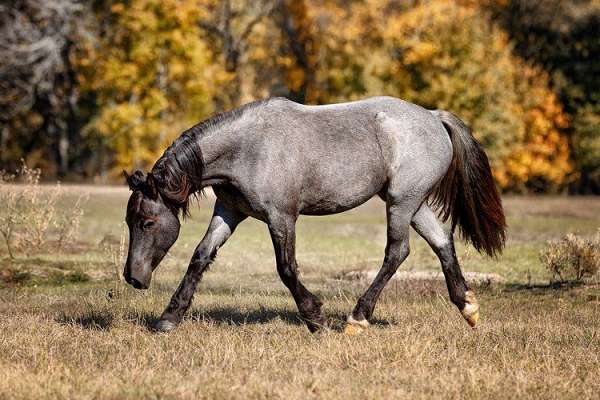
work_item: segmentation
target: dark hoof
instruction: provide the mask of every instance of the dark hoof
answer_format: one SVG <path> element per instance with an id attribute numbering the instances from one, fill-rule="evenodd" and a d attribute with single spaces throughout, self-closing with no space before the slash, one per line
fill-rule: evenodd
<path id="1" fill-rule="evenodd" d="M 153 327 L 153 331 L 160 333 L 168 333 L 176 329 L 177 325 L 174 323 L 170 321 L 166 320 L 159 320 Z"/>
<path id="2" fill-rule="evenodd" d="M 326 320 L 321 316 L 317 316 L 319 317 L 313 317 L 309 319 L 305 317 L 302 317 L 307 326 L 307 327 L 311 333 L 315 333 L 320 331 L 327 330 L 328 328 Z"/>

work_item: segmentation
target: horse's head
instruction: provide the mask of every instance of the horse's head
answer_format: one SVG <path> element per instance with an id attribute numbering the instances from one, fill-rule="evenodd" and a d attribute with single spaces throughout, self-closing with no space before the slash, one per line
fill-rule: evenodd
<path id="1" fill-rule="evenodd" d="M 134 287 L 138 289 L 145 289 L 149 287 L 153 272 L 178 237 L 180 229 L 180 224 L 176 209 L 168 206 L 159 192 L 158 187 L 159 183 L 151 173 L 147 175 L 140 171 L 136 171 L 131 175 L 125 174 L 127 181 L 132 192 L 127 205 L 126 221 L 129 229 L 129 245 L 127 259 L 124 270 L 125 280 Z"/>

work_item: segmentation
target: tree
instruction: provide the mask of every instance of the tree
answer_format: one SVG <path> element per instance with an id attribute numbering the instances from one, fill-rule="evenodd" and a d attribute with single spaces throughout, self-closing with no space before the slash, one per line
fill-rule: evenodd
<path id="1" fill-rule="evenodd" d="M 198 21 L 198 26 L 203 30 L 205 35 L 210 38 L 213 43 L 217 43 L 220 54 L 219 62 L 223 67 L 227 81 L 222 81 L 224 96 L 217 98 L 218 108 L 222 110 L 239 106 L 242 98 L 242 73 L 240 69 L 243 56 L 247 53 L 250 43 L 251 36 L 254 30 L 266 17 L 270 15 L 279 2 L 275 0 L 247 1 L 235 2 L 239 3 L 235 9 L 232 0 L 213 1 L 209 0 L 202 3 L 205 16 Z"/>
<path id="2" fill-rule="evenodd" d="M 327 59 L 320 67 L 322 93 L 329 93 L 334 98 L 352 98 L 380 94 L 394 95 L 430 108 L 440 108 L 455 112 L 467 121 L 488 152 L 498 183 L 505 189 L 520 191 L 558 189 L 568 182 L 572 169 L 567 141 L 562 131 L 568 122 L 557 97 L 550 89 L 548 75 L 524 62 L 513 53 L 510 41 L 506 34 L 493 24 L 476 4 L 439 0 L 420 3 L 414 6 L 390 0 L 351 1 L 350 7 L 341 7 L 337 2 L 319 3 L 323 20 L 346 20 L 343 25 L 333 23 L 321 25 L 321 34 L 328 52 Z"/>
<path id="3" fill-rule="evenodd" d="M 109 15 L 111 23 L 104 36 L 98 43 L 90 43 L 86 54 L 81 61 L 84 66 L 84 77 L 85 89 L 96 93 L 99 112 L 86 129 L 95 132 L 106 138 L 114 153 L 113 172 L 118 173 L 125 168 L 150 166 L 169 143 L 185 129 L 209 115 L 213 110 L 213 99 L 221 81 L 227 81 L 211 63 L 213 55 L 203 38 L 197 22 L 203 17 L 201 8 L 197 2 L 182 2 L 174 0 L 134 0 L 126 2 L 117 1 L 111 5 Z"/>
<path id="4" fill-rule="evenodd" d="M 314 28 L 314 20 L 309 13 L 310 11 L 305 1 L 301 0 L 286 0 L 281 2 L 274 15 L 277 24 L 282 34 L 281 44 L 278 50 L 283 57 L 279 56 L 280 66 L 284 72 L 284 80 L 289 91 L 286 96 L 301 103 L 316 101 L 315 85 L 316 73 L 318 66 L 319 41 Z"/>
<path id="5" fill-rule="evenodd" d="M 579 177 L 570 188 L 575 192 L 582 193 L 600 193 L 600 163 L 598 155 L 600 144 L 600 109 L 597 105 L 600 101 L 600 37 L 597 33 L 600 22 L 600 2 L 593 0 L 570 1 L 554 0 L 529 1 L 525 0 L 486 0 L 486 9 L 490 11 L 495 19 L 508 33 L 515 44 L 515 52 L 527 60 L 534 63 L 548 72 L 553 87 L 557 92 L 564 108 L 572 122 L 566 131 L 570 138 L 572 155 Z"/>
<path id="6" fill-rule="evenodd" d="M 79 40 L 87 35 L 89 27 L 85 16 L 89 8 L 75 0 L 13 0 L 0 5 L 0 123 L 0 140 L 1 144 L 0 161 L 6 167 L 15 166 L 20 158 L 37 156 L 34 163 L 52 167 L 46 160 L 54 160 L 59 175 L 64 177 L 70 170 L 70 162 L 75 157 L 78 150 L 73 151 L 80 139 L 81 118 L 79 114 L 80 93 L 76 67 L 73 63 L 78 47 Z"/>

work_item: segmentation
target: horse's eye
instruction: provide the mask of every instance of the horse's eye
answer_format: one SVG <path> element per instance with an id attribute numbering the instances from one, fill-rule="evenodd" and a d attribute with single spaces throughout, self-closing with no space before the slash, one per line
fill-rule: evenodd
<path id="1" fill-rule="evenodd" d="M 142 227 L 144 229 L 148 229 L 155 225 L 155 221 L 153 220 L 145 220 L 144 222 L 143 220 Z"/>

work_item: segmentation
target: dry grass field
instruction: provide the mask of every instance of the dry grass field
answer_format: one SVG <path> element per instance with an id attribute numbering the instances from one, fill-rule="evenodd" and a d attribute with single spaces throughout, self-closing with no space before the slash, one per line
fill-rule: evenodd
<path id="1" fill-rule="evenodd" d="M 184 226 L 179 240 L 155 274 L 151 289 L 141 292 L 119 282 L 106 247 L 118 248 L 128 191 L 124 188 L 68 187 L 68 195 L 90 190 L 78 240 L 66 256 L 49 251 L 10 262 L 3 247 L 0 251 L 0 299 L 0 399 L 230 399 L 325 399 L 400 398 L 423 399 L 495 398 L 598 399 L 600 394 L 600 288 L 599 284 L 548 286 L 549 276 L 537 259 L 544 242 L 570 232 L 593 234 L 600 226 L 600 198 L 509 197 L 504 200 L 509 226 L 509 240 L 504 255 L 498 260 L 488 260 L 460 244 L 457 250 L 465 271 L 494 272 L 506 277 L 506 284 L 476 288 L 482 308 L 479 330 L 471 330 L 448 299 L 444 285 L 439 283 L 407 282 L 390 284 L 376 309 L 374 325 L 361 336 L 347 336 L 340 332 L 345 318 L 366 283 L 338 279 L 344 272 L 379 267 L 385 243 L 384 207 L 377 199 L 355 210 L 332 217 L 301 217 L 298 229 L 298 258 L 304 283 L 323 299 L 332 330 L 312 335 L 297 318 L 294 304 L 278 277 L 266 226 L 252 219 L 244 222 L 224 247 L 202 283 L 190 313 L 178 329 L 170 334 L 154 334 L 148 328 L 163 310 L 187 266 L 187 261 L 206 228 L 213 200 L 206 197 Z M 438 261 L 422 239 L 414 236 L 411 241 L 411 254 L 402 268 L 406 270 L 439 270 Z"/>

